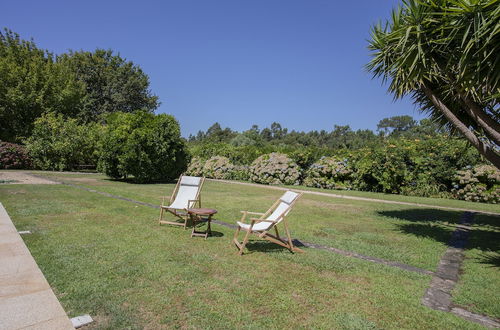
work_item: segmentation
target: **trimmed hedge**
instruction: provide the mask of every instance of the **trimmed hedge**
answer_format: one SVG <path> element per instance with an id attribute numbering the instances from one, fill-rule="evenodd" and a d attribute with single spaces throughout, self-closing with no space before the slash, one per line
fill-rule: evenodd
<path id="1" fill-rule="evenodd" d="M 132 177 L 134 181 L 141 183 L 172 180 L 178 177 L 187 168 L 188 156 L 184 140 L 180 136 L 180 127 L 174 117 L 166 114 L 155 115 L 144 111 L 133 113 L 114 113 L 107 116 L 103 136 L 99 143 L 101 151 L 98 166 L 98 170 L 115 179 Z"/>

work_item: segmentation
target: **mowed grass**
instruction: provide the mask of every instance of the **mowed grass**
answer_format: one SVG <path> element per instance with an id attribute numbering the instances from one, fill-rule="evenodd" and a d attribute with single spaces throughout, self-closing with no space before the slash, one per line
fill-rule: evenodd
<path id="1" fill-rule="evenodd" d="M 460 283 L 455 289 L 453 297 L 456 304 L 464 306 L 469 310 L 482 314 L 492 315 L 500 319 L 500 223 L 498 218 L 487 217 L 482 215 L 476 215 L 475 220 L 465 255 L 466 256 L 463 266 L 463 272 Z"/>
<path id="2" fill-rule="evenodd" d="M 371 329 L 380 328 L 479 328 L 474 324 L 450 314 L 434 311 L 421 305 L 420 301 L 431 277 L 313 249 L 306 249 L 306 254 L 293 254 L 270 243 L 255 241 L 250 244 L 248 254 L 239 258 L 230 242 L 233 232 L 225 227 L 213 225 L 215 236 L 206 240 L 189 237 L 189 232 L 177 227 L 157 225 L 158 210 L 62 185 L 1 185 L 0 198 L 19 230 L 32 230 L 33 234 L 23 238 L 70 316 L 89 313 L 96 319 L 93 328 L 259 328 L 266 327 Z M 290 215 L 292 234 L 296 238 L 410 264 L 415 266 L 434 270 L 460 213 L 335 199 L 304 195 Z M 269 189 L 208 182 L 203 191 L 203 205 L 219 209 L 218 220 L 233 223 L 239 218 L 241 209 L 263 211 L 282 193 Z M 107 180 L 98 175 L 55 175 L 62 180 L 150 203 L 158 203 L 161 195 L 170 194 L 174 185 L 138 185 Z M 488 221 L 498 221 L 496 217 L 487 217 Z M 464 305 L 472 302 L 466 296 Z"/>

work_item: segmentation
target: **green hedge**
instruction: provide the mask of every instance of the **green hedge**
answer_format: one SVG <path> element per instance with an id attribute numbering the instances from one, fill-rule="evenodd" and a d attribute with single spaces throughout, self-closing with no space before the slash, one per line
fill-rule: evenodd
<path id="1" fill-rule="evenodd" d="M 176 178 L 187 168 L 188 158 L 184 140 L 180 136 L 180 126 L 173 116 L 164 114 L 156 115 L 143 111 L 135 113 L 114 113 L 107 116 L 102 138 L 100 140 L 100 155 L 98 165 L 98 170 L 113 178 L 125 178 L 132 177 L 134 181 L 139 182 L 168 181 Z"/>
<path id="2" fill-rule="evenodd" d="M 80 124 L 74 119 L 66 119 L 61 115 L 49 113 L 42 116 L 35 121 L 32 135 L 26 141 L 26 147 L 29 155 L 33 158 L 33 167 L 44 170 L 69 170 L 73 169 L 78 165 L 88 165 L 95 166 L 99 157 L 98 142 L 101 130 L 101 127 L 96 123 L 85 125 Z"/>

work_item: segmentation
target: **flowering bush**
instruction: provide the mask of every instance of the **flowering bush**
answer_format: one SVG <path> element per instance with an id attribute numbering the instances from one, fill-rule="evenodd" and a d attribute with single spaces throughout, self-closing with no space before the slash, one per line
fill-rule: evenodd
<path id="1" fill-rule="evenodd" d="M 285 154 L 275 153 L 270 153 L 259 157 L 253 162 L 249 169 L 250 176 L 250 180 L 257 183 L 272 184 L 299 185 L 301 174 L 300 168 L 294 161 Z"/>
<path id="2" fill-rule="evenodd" d="M 232 164 L 228 158 L 220 156 L 214 156 L 207 160 L 204 164 L 202 172 L 205 177 L 217 179 L 230 179 L 234 170 L 235 170 L 235 166 Z"/>
<path id="3" fill-rule="evenodd" d="M 0 169 L 25 169 L 31 167 L 31 160 L 27 153 L 25 148 L 21 145 L 12 143 L 4 142 L 0 142 Z"/>
<path id="4" fill-rule="evenodd" d="M 494 167 L 489 165 L 480 165 L 473 168 L 462 171 L 458 171 L 455 178 L 454 187 L 452 190 L 456 198 L 469 201 L 491 203 L 496 204 L 500 202 L 500 171 Z"/>
<path id="5" fill-rule="evenodd" d="M 202 175 L 203 177 L 203 171 L 204 161 L 203 161 L 199 158 L 192 158 L 190 163 L 186 171 L 187 176 L 188 175 L 201 177 Z"/>
<path id="6" fill-rule="evenodd" d="M 304 181 L 305 186 L 330 189 L 351 189 L 352 170 L 348 165 L 347 159 L 340 160 L 335 157 L 322 157 L 319 161 L 311 165 L 307 171 Z"/>

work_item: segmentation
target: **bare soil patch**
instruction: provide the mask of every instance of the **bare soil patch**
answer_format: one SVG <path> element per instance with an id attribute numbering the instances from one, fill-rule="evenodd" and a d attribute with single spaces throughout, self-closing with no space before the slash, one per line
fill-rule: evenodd
<path id="1" fill-rule="evenodd" d="M 35 177 L 25 172 L 17 171 L 7 171 L 3 170 L 5 171 L 0 171 L 0 184 L 58 184 L 56 182 L 46 179 Z"/>

